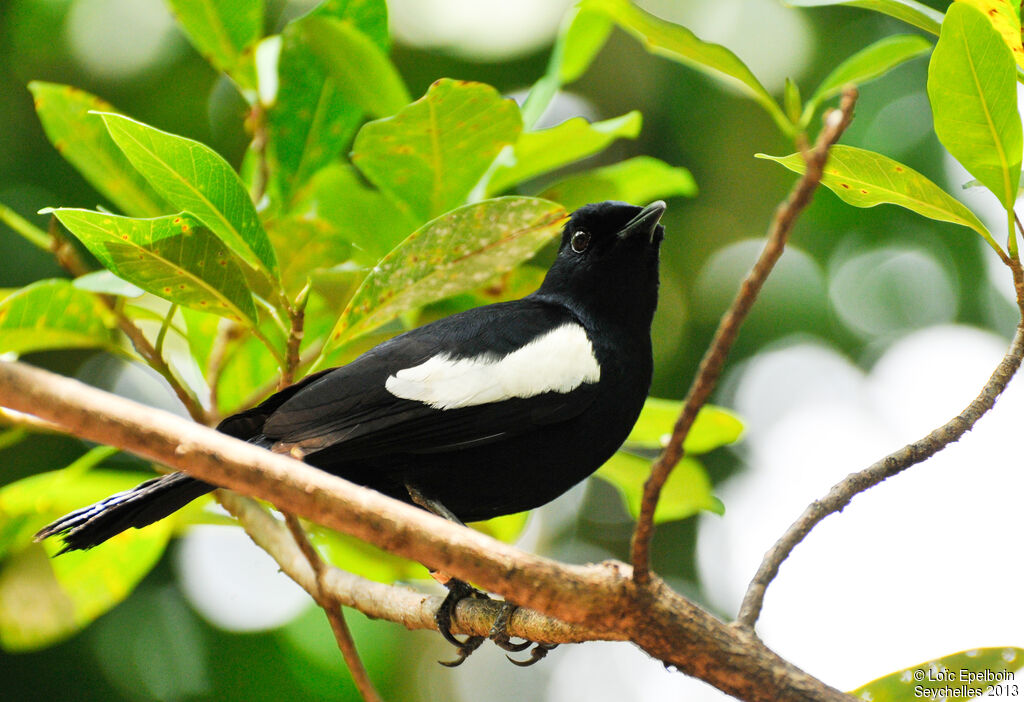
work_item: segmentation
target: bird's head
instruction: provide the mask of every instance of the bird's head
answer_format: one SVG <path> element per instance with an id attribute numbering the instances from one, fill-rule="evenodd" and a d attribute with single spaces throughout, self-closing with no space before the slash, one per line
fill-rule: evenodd
<path id="1" fill-rule="evenodd" d="M 643 208 L 618 201 L 608 201 L 585 205 L 574 212 L 565 225 L 557 257 L 546 277 L 540 293 L 560 298 L 564 304 L 580 308 L 582 312 L 604 318 L 611 316 L 640 321 L 649 326 L 657 300 L 659 249 L 665 233 L 660 220 L 666 208 L 665 202 L 659 200 Z"/>

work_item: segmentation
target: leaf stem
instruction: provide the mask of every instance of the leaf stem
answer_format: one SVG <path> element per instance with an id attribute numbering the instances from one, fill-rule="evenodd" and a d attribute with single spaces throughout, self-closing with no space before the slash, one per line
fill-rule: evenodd
<path id="1" fill-rule="evenodd" d="M 308 281 L 306 285 L 299 293 L 294 306 L 289 305 L 288 310 L 290 325 L 286 347 L 286 356 L 278 386 L 279 390 L 291 385 L 295 380 L 296 372 L 301 362 L 300 349 L 304 334 L 305 310 L 311 286 Z"/>
<path id="2" fill-rule="evenodd" d="M 1013 207 L 1007 209 L 1008 227 L 1007 252 L 1010 258 L 1015 261 L 1019 261 L 1016 227 L 1019 222 Z"/>
<path id="3" fill-rule="evenodd" d="M 47 233 L 21 216 L 13 210 L 5 205 L 0 204 L 0 220 L 32 244 L 45 251 L 51 251 L 50 244 L 51 240 Z"/>
<path id="4" fill-rule="evenodd" d="M 163 354 L 163 347 L 168 330 L 171 326 L 172 320 L 178 308 L 177 303 L 172 303 L 169 308 L 167 313 L 161 325 L 155 344 L 155 352 L 162 357 Z"/>

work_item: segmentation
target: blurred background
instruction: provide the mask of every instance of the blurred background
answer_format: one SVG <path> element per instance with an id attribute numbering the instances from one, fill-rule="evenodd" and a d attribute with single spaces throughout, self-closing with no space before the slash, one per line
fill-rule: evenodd
<path id="1" fill-rule="evenodd" d="M 675 588 L 730 619 L 762 554 L 806 505 L 843 477 L 945 422 L 971 400 L 1001 357 L 1016 321 L 1008 277 L 970 230 L 924 220 L 893 206 L 857 211 L 823 190 L 797 225 L 791 244 L 744 328 L 714 402 L 735 409 L 748 424 L 741 444 L 705 458 L 727 512 L 662 526 L 655 537 L 654 566 Z M 1023 567 L 1016 542 L 1023 477 L 1018 427 L 1024 411 L 1024 381 L 1017 380 L 975 431 L 939 457 L 859 497 L 841 516 L 829 518 L 794 554 L 769 592 L 759 632 L 781 656 L 846 690 L 918 661 L 977 646 L 1024 645 Z M 52 648 L 25 654 L 0 653 L 5 700 L 357 700 L 322 613 L 237 528 L 199 527 L 177 542 L 129 598 L 80 634 Z M 635 41 L 617 30 L 585 77 L 557 99 L 547 122 L 578 115 L 601 120 L 638 108 L 645 118 L 640 139 L 618 142 L 599 162 L 646 154 L 692 170 L 701 191 L 696 199 L 670 201 L 662 269 L 662 293 L 654 330 L 657 396 L 681 398 L 721 313 L 729 302 L 794 176 L 753 153 L 786 154 L 793 150 L 757 106 L 702 75 L 646 53 Z M 95 93 L 148 124 L 204 141 L 237 165 L 245 148 L 244 101 L 189 46 L 160 0 L 4 0 L 0 5 L 0 201 L 45 227 L 36 211 L 47 206 L 93 207 L 102 200 L 45 140 L 25 85 L 32 79 L 67 83 Z M 640 700 L 717 699 L 719 693 L 664 668 L 628 644 L 563 645 L 533 669 L 513 668 L 496 648 L 485 646 L 457 671 L 435 665 L 452 654 L 439 636 L 349 615 L 370 673 L 388 700 Z M 439 77 L 479 80 L 519 97 L 545 69 L 552 40 L 569 0 L 389 0 L 396 62 L 414 96 Z M 790 77 L 808 94 L 838 62 L 880 37 L 916 31 L 884 16 L 853 8 L 792 9 L 774 0 L 641 0 L 638 4 L 736 52 L 773 93 Z M 914 167 L 965 201 L 997 232 L 1002 227 L 996 201 L 979 189 L 960 189 L 970 177 L 938 146 L 925 90 L 927 59 L 923 57 L 864 87 L 846 143 L 879 151 Z M 576 563 L 627 557 L 632 524 L 610 488 L 593 480 L 533 516 L 523 546 Z M 0 453 L 0 484 L 65 466 L 84 450 L 77 440 L 45 436 Z M 0 225 L 0 289 L 62 274 L 51 259 Z M 31 354 L 26 360 L 64 373 L 97 375 L 105 360 L 87 352 Z M 172 403 L 161 387 L 142 376 L 120 380 L 118 391 L 158 406 Z M 271 0 L 269 18 L 291 18 L 312 4 Z"/>

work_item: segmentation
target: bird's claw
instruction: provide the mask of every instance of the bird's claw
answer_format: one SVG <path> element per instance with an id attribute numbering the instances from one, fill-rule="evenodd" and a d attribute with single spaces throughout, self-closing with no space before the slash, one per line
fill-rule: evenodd
<path id="1" fill-rule="evenodd" d="M 444 639 L 456 647 L 457 659 L 438 662 L 447 667 L 458 667 L 489 638 L 503 650 L 518 653 L 532 647 L 529 658 L 521 661 L 505 656 L 512 664 L 522 667 L 531 666 L 543 659 L 549 651 L 554 649 L 558 644 L 538 643 L 528 640 L 513 644 L 507 631 L 511 615 L 519 607 L 511 602 L 503 602 L 498 614 L 487 637 L 470 634 L 460 641 L 451 631 L 452 619 L 458 602 L 467 597 L 490 600 L 489 596 L 464 582 L 453 578 L 444 583 L 449 591 L 435 615 L 435 621 L 439 631 Z"/>
<path id="2" fill-rule="evenodd" d="M 515 665 L 521 667 L 530 667 L 546 657 L 547 653 L 557 647 L 559 644 L 536 643 L 530 653 L 530 658 L 522 661 L 516 660 L 506 654 L 506 658 Z M 530 644 L 534 642 L 526 642 Z"/>
<path id="3" fill-rule="evenodd" d="M 464 642 L 460 642 L 450 634 L 445 639 L 455 642 L 457 658 L 450 661 L 438 661 L 441 665 L 452 668 L 457 667 L 463 663 L 486 639 L 484 636 L 467 636 Z"/>
<path id="4" fill-rule="evenodd" d="M 530 658 L 522 661 L 518 661 L 506 655 L 509 661 L 518 666 L 525 667 L 531 666 L 544 658 L 550 650 L 554 648 L 559 644 L 550 644 L 538 643 L 528 640 L 518 643 L 512 643 L 507 631 L 511 616 L 518 606 L 510 602 L 506 601 L 497 615 L 488 636 L 497 645 L 508 652 L 521 652 L 534 645 L 530 653 Z"/>
<path id="5" fill-rule="evenodd" d="M 532 642 L 527 640 L 520 644 L 512 643 L 507 630 L 512 613 L 519 607 L 511 602 L 505 601 L 502 606 L 491 627 L 488 638 L 504 650 L 512 652 L 520 652 L 532 645 Z"/>
<path id="6" fill-rule="evenodd" d="M 485 641 L 487 637 L 470 635 L 461 641 L 451 633 L 452 616 L 459 601 L 467 597 L 471 597 L 479 599 L 490 599 L 488 595 L 457 579 L 453 578 L 445 583 L 448 593 L 435 614 L 435 622 L 439 631 L 444 639 L 456 647 L 457 659 L 450 661 L 439 661 L 439 663 L 448 667 L 457 667 Z"/>

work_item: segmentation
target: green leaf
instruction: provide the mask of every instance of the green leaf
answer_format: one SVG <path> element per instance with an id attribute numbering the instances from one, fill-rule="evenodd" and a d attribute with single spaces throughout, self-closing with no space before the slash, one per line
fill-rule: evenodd
<path id="1" fill-rule="evenodd" d="M 96 551 L 67 553 L 58 559 L 49 559 L 62 545 L 52 538 L 43 544 L 31 544 L 32 535 L 45 524 L 68 512 L 132 487 L 148 476 L 143 474 L 104 470 L 81 471 L 70 467 L 64 470 L 31 476 L 0 489 L 0 530 L 3 534 L 3 550 L 9 554 L 0 573 L 0 646 L 9 651 L 28 651 L 48 646 L 70 636 L 123 600 L 159 559 L 171 534 L 174 520 L 164 520 L 142 530 L 132 529 L 113 538 Z"/>
<path id="2" fill-rule="evenodd" d="M 245 334 L 240 339 L 236 337 L 227 360 L 223 363 L 219 377 L 217 397 L 218 407 L 222 417 L 251 407 L 254 393 L 267 384 L 268 379 L 275 379 L 281 370 L 278 360 L 265 344 L 251 334 Z M 271 325 L 265 322 L 261 327 L 266 335 L 271 332 Z"/>
<path id="3" fill-rule="evenodd" d="M 352 166 L 334 164 L 323 169 L 313 177 L 308 186 L 297 197 L 296 211 L 314 212 L 317 217 L 330 223 L 337 231 L 339 236 L 352 244 L 354 260 L 371 267 L 409 235 L 417 227 L 392 201 L 377 190 L 367 187 Z"/>
<path id="4" fill-rule="evenodd" d="M 411 99 L 400 75 L 383 50 L 370 38 L 349 23 L 326 17 L 310 17 L 298 23 L 300 33 L 311 50 L 320 58 L 322 66 L 342 96 L 374 117 L 386 117 L 394 114 L 403 108 Z"/>
<path id="5" fill-rule="evenodd" d="M 264 3 L 251 0 L 167 0 L 174 14 L 198 52 L 216 68 L 229 74 L 241 87 L 252 90 L 256 89 L 256 78 L 254 60 L 254 44 L 262 36 L 264 18 L 263 11 Z"/>
<path id="6" fill-rule="evenodd" d="M 330 562 L 348 571 L 377 582 L 391 583 L 400 580 L 424 579 L 430 576 L 428 570 L 417 562 L 392 554 L 351 536 L 313 525 L 309 525 L 313 542 L 324 549 Z M 469 523 L 470 528 L 505 542 L 513 542 L 522 532 L 525 527 L 529 513 L 521 512 L 491 519 L 486 521 Z"/>
<path id="7" fill-rule="evenodd" d="M 125 213 L 134 216 L 156 216 L 166 213 L 169 208 L 146 181 L 131 165 L 112 140 L 99 117 L 89 112 L 117 112 L 109 104 L 90 94 L 70 86 L 34 81 L 28 85 L 34 97 L 35 108 L 48 138 L 60 154 L 71 163 L 94 188 Z"/>
<path id="8" fill-rule="evenodd" d="M 734 53 L 724 46 L 703 41 L 686 28 L 660 19 L 634 6 L 626 0 L 585 0 L 584 7 L 604 11 L 626 31 L 639 39 L 650 52 L 663 56 L 719 78 L 724 78 L 762 106 L 785 133 L 791 133 L 793 126 L 779 106 L 750 70 Z"/>
<path id="9" fill-rule="evenodd" d="M 340 264 L 349 258 L 353 247 L 341 235 L 336 228 L 322 219 L 309 217 L 285 217 L 268 221 L 266 225 L 268 233 L 277 250 L 281 252 L 282 278 L 286 291 L 292 299 L 304 287 L 313 272 Z"/>
<path id="10" fill-rule="evenodd" d="M 145 291 L 106 270 L 98 270 L 75 278 L 72 283 L 76 288 L 92 292 L 110 295 L 115 295 L 130 298 L 136 298 L 144 295 Z"/>
<path id="11" fill-rule="evenodd" d="M 282 44 L 278 64 L 278 89 L 275 102 L 267 111 L 268 156 L 273 176 L 278 179 L 284 201 L 290 201 L 292 193 L 322 167 L 334 159 L 349 145 L 362 118 L 362 110 L 342 96 L 333 78 L 329 77 L 302 38 L 298 23 L 289 23 L 282 32 Z M 388 49 L 387 12 L 384 0 L 329 0 L 316 8 L 310 17 L 329 17 L 348 22 L 372 39 L 381 50 Z"/>
<path id="12" fill-rule="evenodd" d="M 488 184 L 488 194 L 496 194 L 528 179 L 598 153 L 620 138 L 636 138 L 640 131 L 643 117 L 637 110 L 622 116 L 600 122 L 589 123 L 582 117 L 572 118 L 552 128 L 539 131 L 522 133 L 514 147 L 512 165 L 497 167 Z"/>
<path id="13" fill-rule="evenodd" d="M 925 53 L 931 48 L 931 43 L 921 36 L 905 34 L 886 37 L 864 48 L 838 65 L 821 83 L 810 100 L 805 114 L 809 117 L 822 102 L 839 93 L 846 84 L 852 83 L 860 85 L 883 75 L 899 65 Z"/>
<path id="14" fill-rule="evenodd" d="M 867 208 L 882 204 L 894 204 L 908 209 L 928 218 L 953 223 L 973 229 L 998 251 L 998 246 L 984 225 L 969 209 L 927 178 L 909 167 L 878 153 L 843 145 L 835 145 L 831 150 L 823 172 L 822 183 L 847 203 L 856 207 Z M 805 164 L 799 153 L 779 158 L 757 153 L 758 158 L 772 160 L 797 173 L 805 173 Z"/>
<path id="15" fill-rule="evenodd" d="M 609 200 L 618 200 L 633 203 L 646 203 L 673 196 L 694 196 L 697 191 L 696 183 L 688 170 L 681 167 L 673 167 L 653 157 L 641 156 L 608 166 L 573 175 L 552 185 L 541 193 L 540 197 L 558 202 L 571 211 L 587 203 Z"/>
<path id="16" fill-rule="evenodd" d="M 784 92 L 784 103 L 785 112 L 790 120 L 794 123 L 799 121 L 801 114 L 802 99 L 799 87 L 793 80 L 787 77 L 785 81 Z"/>
<path id="17" fill-rule="evenodd" d="M 365 279 L 333 329 L 324 356 L 347 340 L 382 325 L 402 312 L 475 287 L 525 261 L 557 233 L 566 213 L 558 204 L 534 198 L 507 197 L 488 200 L 459 208 L 424 225 L 384 258 Z"/>
<path id="18" fill-rule="evenodd" d="M 252 266 L 272 278 L 278 277 L 278 266 L 275 253 L 261 225 L 254 206 L 242 182 L 228 163 L 213 150 L 198 142 L 168 133 L 119 115 L 103 114 L 108 131 L 121 150 L 157 191 L 176 207 L 193 214 L 229 246 L 231 250 Z"/>
<path id="19" fill-rule="evenodd" d="M 257 319 L 257 308 L 247 287 L 242 267 L 246 265 L 231 255 L 224 243 L 200 222 L 186 213 L 153 219 L 136 219 L 77 209 L 59 209 L 52 211 L 58 218 L 106 268 L 121 278 L 155 295 L 186 307 L 212 312 L 254 325 Z"/>
<path id="20" fill-rule="evenodd" d="M 737 441 L 743 432 L 743 425 L 737 416 L 725 409 L 706 404 L 699 412 L 684 443 L 685 452 L 689 455 L 698 455 Z M 682 409 L 682 402 L 651 397 L 648 397 L 638 419 L 626 441 L 627 447 L 641 449 L 660 449 L 666 446 Z"/>
<path id="21" fill-rule="evenodd" d="M 853 696 L 863 700 L 888 701 L 922 699 L 942 699 L 951 702 L 979 697 L 991 686 L 999 682 L 991 677 L 1024 669 L 1024 649 L 1012 647 L 990 647 L 970 650 L 927 661 L 879 678 L 850 692 Z M 1003 695 L 1007 695 L 1004 686 Z"/>
<path id="22" fill-rule="evenodd" d="M 569 10 L 562 22 L 545 74 L 534 84 L 522 108 L 522 117 L 525 126 L 532 127 L 542 115 L 561 86 L 573 82 L 583 75 L 605 43 L 612 30 L 612 22 L 605 13 L 579 5 Z"/>
<path id="23" fill-rule="evenodd" d="M 786 4 L 795 7 L 812 7 L 836 5 L 844 5 L 872 10 L 893 17 L 932 34 L 938 35 L 943 19 L 942 13 L 914 0 L 786 0 Z"/>
<path id="24" fill-rule="evenodd" d="M 432 84 L 425 96 L 407 106 L 394 116 L 366 124 L 357 134 L 351 160 L 369 180 L 398 204 L 411 220 L 422 223 L 464 203 L 470 192 L 486 172 L 501 149 L 515 142 L 521 130 L 519 110 L 513 101 L 502 98 L 494 88 L 484 84 L 443 79 Z"/>
<path id="25" fill-rule="evenodd" d="M 943 144 L 958 161 L 993 192 L 1007 210 L 1013 207 L 1020 178 L 1022 151 L 1022 131 L 1016 96 L 1016 68 L 1012 54 L 1000 35 L 982 13 L 972 6 L 957 2 L 949 8 L 929 66 L 927 88 L 932 108 L 936 133 Z"/>
<path id="26" fill-rule="evenodd" d="M 113 322 L 109 311 L 94 294 L 75 288 L 68 279 L 53 279 L 38 281 L 4 298 L 0 303 L 0 353 L 14 352 L 18 354 L 47 349 L 76 348 L 109 348 L 114 346 L 112 331 Z"/>
<path id="27" fill-rule="evenodd" d="M 709 511 L 719 514 L 725 513 L 723 505 L 712 493 L 710 482 L 701 464 L 693 458 L 684 457 L 671 473 L 663 488 L 654 516 L 654 524 L 684 519 L 702 511 Z M 650 475 L 651 461 L 620 451 L 612 456 L 594 475 L 616 488 L 631 516 L 636 519 L 639 514 L 644 484 Z"/>
<path id="28" fill-rule="evenodd" d="M 1018 66 L 1024 68 L 1024 48 L 1022 48 L 1022 29 L 1019 16 L 1020 10 L 1019 2 L 1012 2 L 1008 0 L 957 0 L 978 9 L 999 33 L 1011 51 Z"/>
<path id="29" fill-rule="evenodd" d="M 313 543 L 324 549 L 328 561 L 347 571 L 376 582 L 391 583 L 400 580 L 422 579 L 429 576 L 427 569 L 415 561 L 409 560 L 383 550 L 349 535 L 310 525 L 310 533 Z"/>

